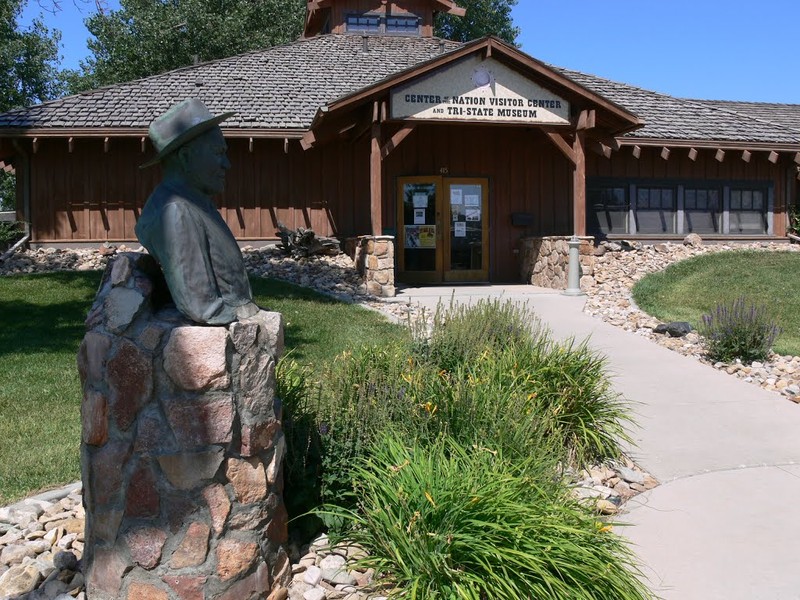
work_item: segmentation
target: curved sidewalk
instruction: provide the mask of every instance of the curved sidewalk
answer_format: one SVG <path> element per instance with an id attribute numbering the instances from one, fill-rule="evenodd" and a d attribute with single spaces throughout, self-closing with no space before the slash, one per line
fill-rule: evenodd
<path id="1" fill-rule="evenodd" d="M 470 302 L 485 297 L 502 297 L 527 303 L 558 338 L 590 339 L 590 345 L 607 355 L 617 390 L 634 403 L 639 428 L 632 432 L 637 447 L 630 452 L 633 459 L 662 482 L 661 486 L 630 501 L 620 520 L 632 525 L 616 531 L 633 542 L 654 592 L 666 600 L 800 600 L 800 408 L 774 392 L 768 392 L 583 313 L 584 300 L 529 286 L 471 286 L 465 287 L 411 288 L 400 290 L 398 301 L 434 308 L 438 301 Z"/>

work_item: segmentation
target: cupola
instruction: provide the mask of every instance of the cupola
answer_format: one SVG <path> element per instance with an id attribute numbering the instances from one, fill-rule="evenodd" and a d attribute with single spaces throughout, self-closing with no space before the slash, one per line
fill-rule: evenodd
<path id="1" fill-rule="evenodd" d="M 308 0 L 304 37 L 309 37 L 330 33 L 352 33 L 366 35 L 380 35 L 433 37 L 434 14 L 440 12 L 461 16 L 465 16 L 465 9 L 458 6 L 451 0 Z"/>

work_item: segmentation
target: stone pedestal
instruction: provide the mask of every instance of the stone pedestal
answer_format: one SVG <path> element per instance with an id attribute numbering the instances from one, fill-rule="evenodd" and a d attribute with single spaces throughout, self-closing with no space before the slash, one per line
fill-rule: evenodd
<path id="1" fill-rule="evenodd" d="M 79 350 L 78 365 L 83 386 L 81 459 L 86 523 L 84 566 L 89 599 L 210 600 L 243 600 L 266 597 L 272 588 L 289 583 L 290 565 L 284 546 L 287 541 L 287 516 L 282 497 L 282 462 L 285 450 L 280 402 L 275 395 L 275 363 L 283 348 L 282 315 L 263 311 L 254 318 L 226 326 L 198 326 L 173 309 L 162 307 L 169 296 L 152 257 L 133 253 L 119 255 L 107 269 L 87 323 L 87 333 Z"/>
<path id="2" fill-rule="evenodd" d="M 536 286 L 554 289 L 566 289 L 568 281 L 569 247 L 571 236 L 523 237 L 521 248 L 521 273 L 522 281 Z M 594 270 L 593 237 L 581 237 L 579 250 L 581 270 L 580 288 L 584 290 L 595 284 L 593 276 Z"/>
<path id="3" fill-rule="evenodd" d="M 359 273 L 364 279 L 368 294 L 379 297 L 392 297 L 396 295 L 395 285 L 394 236 L 363 236 L 348 241 L 348 250 L 354 262 Z"/>

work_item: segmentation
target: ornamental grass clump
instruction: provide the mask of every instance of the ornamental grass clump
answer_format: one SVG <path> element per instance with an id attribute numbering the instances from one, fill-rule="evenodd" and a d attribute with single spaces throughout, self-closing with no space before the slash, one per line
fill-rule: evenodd
<path id="1" fill-rule="evenodd" d="M 731 362 L 738 359 L 746 363 L 765 360 L 769 356 L 772 346 L 780 333 L 779 329 L 769 316 L 765 308 L 746 301 L 744 297 L 740 297 L 731 304 L 719 303 L 711 313 L 703 316 L 700 332 L 704 337 L 708 356 L 712 361 Z"/>
<path id="2" fill-rule="evenodd" d="M 326 508 L 343 526 L 337 537 L 363 545 L 370 557 L 361 562 L 382 574 L 384 581 L 396 587 L 391 597 L 413 600 L 562 599 L 613 598 L 617 600 L 653 598 L 639 579 L 632 553 L 609 526 L 570 500 L 566 487 L 553 475 L 557 456 L 546 448 L 523 461 L 509 460 L 500 452 L 486 446 L 465 446 L 445 435 L 432 443 L 402 442 L 405 438 L 389 432 L 374 443 L 371 453 L 356 465 L 357 483 L 354 495 L 358 500 L 355 509 Z"/>

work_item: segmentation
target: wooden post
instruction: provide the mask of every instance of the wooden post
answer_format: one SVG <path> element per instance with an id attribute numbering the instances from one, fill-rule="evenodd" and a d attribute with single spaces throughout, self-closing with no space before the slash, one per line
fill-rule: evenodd
<path id="1" fill-rule="evenodd" d="M 370 161 L 370 209 L 371 217 L 372 235 L 377 236 L 382 235 L 382 170 L 381 147 L 381 127 L 377 119 L 372 126 Z"/>
<path id="2" fill-rule="evenodd" d="M 580 236 L 586 236 L 586 168 L 585 145 L 585 132 L 581 130 L 575 132 L 573 146 L 573 150 L 575 158 L 575 165 L 573 173 L 573 230 L 575 235 Z"/>

